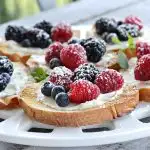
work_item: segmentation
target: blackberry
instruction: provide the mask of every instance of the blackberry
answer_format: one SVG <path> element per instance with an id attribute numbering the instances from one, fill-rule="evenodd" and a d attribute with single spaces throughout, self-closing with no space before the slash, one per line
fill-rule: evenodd
<path id="1" fill-rule="evenodd" d="M 49 67 L 52 69 L 56 67 L 61 66 L 61 63 L 60 59 L 56 58 L 52 58 L 49 63 Z"/>
<path id="2" fill-rule="evenodd" d="M 69 98 L 67 94 L 67 93 L 62 92 L 58 94 L 57 94 L 55 98 L 56 104 L 61 107 L 65 107 L 69 105 Z"/>
<path id="3" fill-rule="evenodd" d="M 17 42 L 22 42 L 20 41 L 24 40 L 25 36 L 26 31 L 27 33 L 27 29 L 26 29 L 22 26 L 13 26 L 9 25 L 6 29 L 5 34 L 5 39 L 8 40 L 13 40 Z"/>
<path id="4" fill-rule="evenodd" d="M 108 27 L 108 22 L 111 20 L 108 18 L 101 17 L 103 18 L 98 19 L 95 24 L 96 33 L 99 35 L 100 35 L 105 32 L 106 32 Z"/>
<path id="5" fill-rule="evenodd" d="M 49 46 L 52 42 L 49 36 L 44 30 L 33 28 L 34 29 L 30 29 L 27 33 L 26 35 L 28 40 L 31 42 L 32 47 L 36 47 L 45 48 Z"/>
<path id="6" fill-rule="evenodd" d="M 43 30 L 50 35 L 51 35 L 51 30 L 53 26 L 50 22 L 44 20 L 40 22 L 35 24 L 34 27 L 35 28 L 42 29 Z"/>
<path id="7" fill-rule="evenodd" d="M 105 42 L 106 40 L 106 38 L 109 33 L 108 32 L 104 32 L 101 36 L 101 37 Z"/>
<path id="8" fill-rule="evenodd" d="M 10 80 L 10 75 L 6 73 L 1 73 L 0 76 L 0 92 L 4 90 L 7 86 Z"/>
<path id="9" fill-rule="evenodd" d="M 110 19 L 107 24 L 107 32 L 110 32 L 108 33 L 112 32 L 116 32 L 117 28 L 117 23 L 114 19 Z"/>
<path id="10" fill-rule="evenodd" d="M 68 44 L 73 44 L 80 43 L 80 39 L 76 38 L 72 38 L 72 39 L 68 41 Z"/>
<path id="11" fill-rule="evenodd" d="M 125 29 L 128 33 L 129 34 L 131 35 L 129 36 L 136 37 L 140 36 L 140 32 L 138 26 L 137 25 L 129 24 L 123 24 L 118 27 L 121 28 Z"/>
<path id="12" fill-rule="evenodd" d="M 128 39 L 128 33 L 124 28 L 118 27 L 117 30 L 117 34 L 120 41 L 127 41 Z"/>
<path id="13" fill-rule="evenodd" d="M 23 40 L 20 44 L 21 46 L 26 47 L 31 47 L 32 46 L 30 40 L 28 39 Z"/>
<path id="14" fill-rule="evenodd" d="M 97 74 L 99 73 L 99 71 L 95 66 L 95 65 L 91 63 L 88 63 L 81 65 L 76 69 L 75 68 L 73 80 L 75 81 L 81 79 L 87 80 L 93 82 L 94 82 L 95 79 Z"/>
<path id="15" fill-rule="evenodd" d="M 114 38 L 118 38 L 117 34 L 115 33 L 111 33 L 107 35 L 106 38 L 106 42 L 110 44 L 114 44 L 113 39 Z"/>
<path id="16" fill-rule="evenodd" d="M 13 72 L 13 65 L 11 61 L 5 56 L 0 56 L 0 74 L 5 73 L 7 73 L 11 76 Z"/>
<path id="17" fill-rule="evenodd" d="M 124 22 L 122 21 L 118 21 L 117 24 L 118 26 L 124 24 Z"/>
<path id="18" fill-rule="evenodd" d="M 106 42 L 105 44 L 104 40 L 100 39 L 98 40 L 94 38 L 87 38 L 89 39 L 84 39 L 79 43 L 85 48 L 86 52 L 88 61 L 90 61 L 95 63 L 101 60 L 102 56 L 105 54 L 106 50 Z"/>

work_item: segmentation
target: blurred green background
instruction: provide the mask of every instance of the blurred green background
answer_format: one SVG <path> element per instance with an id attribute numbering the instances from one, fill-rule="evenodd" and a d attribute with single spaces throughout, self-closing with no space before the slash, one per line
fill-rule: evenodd
<path id="1" fill-rule="evenodd" d="M 1 24 L 10 20 L 17 19 L 27 16 L 34 15 L 36 13 L 40 12 L 40 10 L 37 0 L 0 0 L 0 24 Z M 71 0 L 56 0 L 56 3 L 57 7 L 61 7 L 65 4 L 71 2 Z"/>

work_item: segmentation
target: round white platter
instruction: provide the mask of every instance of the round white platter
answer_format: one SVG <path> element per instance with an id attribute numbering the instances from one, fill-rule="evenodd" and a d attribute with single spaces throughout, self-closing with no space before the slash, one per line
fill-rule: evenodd
<path id="1" fill-rule="evenodd" d="M 90 126 L 74 128 L 57 127 L 43 124 L 34 121 L 27 117 L 21 109 L 17 110 L 0 110 L 0 116 L 1 120 L 0 125 L 0 141 L 8 142 L 12 143 L 30 145 L 34 146 L 55 147 L 70 147 L 87 146 L 91 146 L 107 144 L 115 143 L 120 142 L 137 139 L 145 137 L 150 136 L 150 103 L 141 102 L 136 109 L 132 112 L 124 116 L 109 122 L 99 125 Z M 79 26 L 74 28 L 74 30 L 86 31 L 80 33 L 80 38 L 88 37 L 90 34 L 91 27 L 86 26 Z M 77 35 L 78 37 L 78 32 Z"/>

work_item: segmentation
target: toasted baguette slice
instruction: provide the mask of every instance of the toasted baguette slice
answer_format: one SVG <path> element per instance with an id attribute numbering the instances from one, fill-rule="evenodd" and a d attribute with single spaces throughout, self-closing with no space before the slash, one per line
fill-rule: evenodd
<path id="1" fill-rule="evenodd" d="M 39 88 L 39 84 L 32 84 L 24 89 L 20 94 L 20 101 L 19 101 L 21 106 L 24 110 L 27 115 L 32 119 L 34 119 L 40 122 L 47 124 L 59 126 L 70 126 L 74 127 L 81 126 L 97 124 L 101 123 L 105 121 L 112 120 L 125 114 L 133 110 L 139 102 L 139 93 L 134 86 L 128 86 L 128 85 L 123 88 L 123 93 L 117 96 L 116 100 L 106 102 L 106 103 L 92 108 L 80 110 L 69 110 L 71 111 L 65 110 L 59 110 L 49 107 L 42 103 L 36 100 L 37 98 L 37 94 L 36 90 Z"/>

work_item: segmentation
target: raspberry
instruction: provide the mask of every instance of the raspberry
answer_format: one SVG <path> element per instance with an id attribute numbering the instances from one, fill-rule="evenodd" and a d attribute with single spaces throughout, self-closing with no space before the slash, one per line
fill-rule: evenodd
<path id="1" fill-rule="evenodd" d="M 60 58 L 60 51 L 62 50 L 63 46 L 60 42 L 56 42 L 52 44 L 51 44 L 47 50 L 46 49 L 45 58 L 46 63 L 49 63 L 52 58 Z"/>
<path id="2" fill-rule="evenodd" d="M 71 44 L 61 50 L 60 54 L 60 58 L 62 62 L 66 67 L 70 69 L 74 69 L 78 67 L 80 65 L 85 63 L 86 62 L 87 62 L 86 52 L 84 48 L 81 45 L 77 44 Z"/>
<path id="3" fill-rule="evenodd" d="M 53 41 L 58 41 L 64 43 L 62 42 L 66 42 L 72 37 L 73 33 L 71 29 L 71 26 L 65 23 L 60 23 L 58 24 L 54 27 L 52 28 L 51 32 L 51 36 Z"/>
<path id="4" fill-rule="evenodd" d="M 137 25 L 139 28 L 140 31 L 143 27 L 142 21 L 137 17 L 135 16 L 129 15 L 131 16 L 128 16 L 126 17 L 124 22 L 126 23 L 133 24 Z"/>
<path id="5" fill-rule="evenodd" d="M 68 94 L 69 98 L 71 102 L 79 104 L 82 103 L 87 102 L 85 101 L 90 101 L 97 98 L 99 96 L 100 92 L 100 91 L 97 85 L 94 84 L 89 81 L 80 79 L 81 80 L 78 80 L 74 82 L 70 85 L 70 90 Z"/>
<path id="6" fill-rule="evenodd" d="M 143 55 L 150 54 L 150 44 L 145 42 L 137 42 L 136 45 L 136 51 L 137 57 L 138 59 L 142 57 Z"/>
<path id="7" fill-rule="evenodd" d="M 124 82 L 123 78 L 120 73 L 112 69 L 107 69 L 103 71 L 98 74 L 95 81 L 96 85 L 100 88 L 101 93 L 107 93 L 112 92 L 118 90 L 122 87 Z"/>
<path id="8" fill-rule="evenodd" d="M 49 77 L 49 81 L 50 81 L 55 84 L 58 85 L 64 86 L 67 90 L 69 89 L 70 85 L 72 82 L 71 78 L 73 77 L 73 72 L 69 69 L 63 66 L 63 67 L 61 66 L 59 67 L 55 67 L 51 72 Z"/>
<path id="9" fill-rule="evenodd" d="M 138 61 L 134 71 L 135 78 L 136 80 L 145 81 L 150 80 L 150 54 L 148 54 L 143 56 L 138 60 Z"/>

